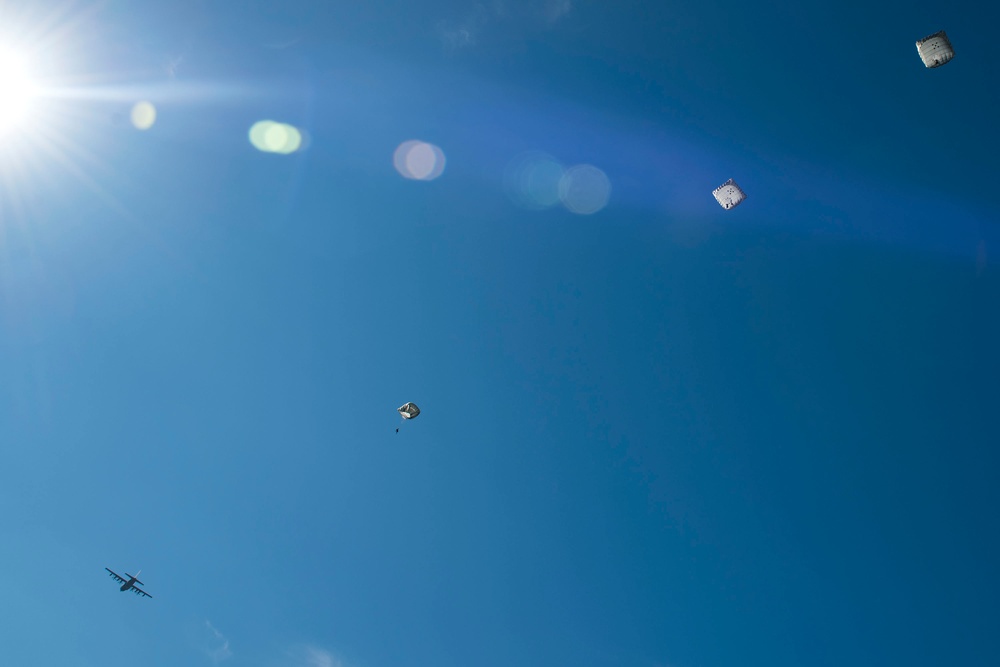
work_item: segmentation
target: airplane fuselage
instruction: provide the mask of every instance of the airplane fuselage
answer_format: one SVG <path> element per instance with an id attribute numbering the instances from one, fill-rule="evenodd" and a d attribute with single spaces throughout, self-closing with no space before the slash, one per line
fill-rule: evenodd
<path id="1" fill-rule="evenodd" d="M 124 592 L 129 590 L 137 580 L 135 577 L 131 577 L 129 580 L 120 587 L 120 591 Z"/>

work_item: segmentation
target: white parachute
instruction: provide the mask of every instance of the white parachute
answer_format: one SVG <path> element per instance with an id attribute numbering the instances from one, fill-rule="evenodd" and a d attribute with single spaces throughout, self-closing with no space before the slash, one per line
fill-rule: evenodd
<path id="1" fill-rule="evenodd" d="M 942 66 L 951 60 L 954 56 L 954 51 L 949 39 L 944 31 L 939 31 L 916 42 L 916 47 L 921 58 L 924 64 L 927 68 L 934 68 Z"/>
<path id="2" fill-rule="evenodd" d="M 420 414 L 420 410 L 418 406 L 412 402 L 408 402 L 396 409 L 404 421 L 414 419 Z M 399 428 L 396 428 L 396 433 L 399 433 Z"/>
<path id="3" fill-rule="evenodd" d="M 735 183 L 733 179 L 730 179 L 714 190 L 713 195 L 720 205 L 727 210 L 733 208 L 746 199 L 746 195 L 742 189 Z"/>
<path id="4" fill-rule="evenodd" d="M 412 419 L 416 417 L 420 414 L 420 410 L 417 405 L 411 402 L 408 402 L 397 409 L 403 419 Z"/>

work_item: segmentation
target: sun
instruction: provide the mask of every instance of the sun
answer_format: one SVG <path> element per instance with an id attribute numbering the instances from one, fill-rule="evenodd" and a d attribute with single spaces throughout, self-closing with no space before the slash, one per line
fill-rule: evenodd
<path id="1" fill-rule="evenodd" d="M 26 118 L 30 109 L 31 103 L 37 91 L 23 58 L 12 52 L 0 50 L 0 134 L 4 134 Z"/>

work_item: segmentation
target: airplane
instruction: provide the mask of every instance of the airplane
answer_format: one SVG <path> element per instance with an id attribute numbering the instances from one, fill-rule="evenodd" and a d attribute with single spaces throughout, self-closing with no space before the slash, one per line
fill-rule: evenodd
<path id="1" fill-rule="evenodd" d="M 141 584 L 144 582 L 139 581 L 136 576 L 131 575 L 126 572 L 126 576 L 128 579 L 123 578 L 108 568 L 105 568 L 115 580 L 122 583 L 120 591 L 124 592 L 130 590 L 141 596 L 152 598 L 153 597 L 136 586 L 135 585 L 136 583 Z M 137 573 L 137 575 L 142 571 L 140 569 Z"/>

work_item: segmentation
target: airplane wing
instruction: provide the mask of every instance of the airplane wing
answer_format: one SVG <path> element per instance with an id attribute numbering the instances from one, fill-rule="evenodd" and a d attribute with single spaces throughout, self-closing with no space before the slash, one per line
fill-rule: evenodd
<path id="1" fill-rule="evenodd" d="M 133 591 L 138 595 L 147 597 L 152 598 L 152 596 L 144 591 L 133 585 L 131 589 Z"/>
<path id="2" fill-rule="evenodd" d="M 111 574 L 109 575 L 117 581 L 124 584 L 127 580 L 118 575 L 114 572 L 109 569 L 110 568 L 104 568 Z"/>

